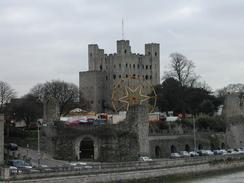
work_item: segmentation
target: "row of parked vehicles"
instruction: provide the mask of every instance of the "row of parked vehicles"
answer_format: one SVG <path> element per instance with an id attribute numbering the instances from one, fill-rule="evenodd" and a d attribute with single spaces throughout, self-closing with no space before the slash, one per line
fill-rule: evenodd
<path id="1" fill-rule="evenodd" d="M 69 162 L 65 163 L 61 166 L 55 167 L 49 167 L 46 165 L 40 165 L 36 166 L 26 162 L 26 161 L 19 159 L 13 159 L 15 160 L 10 160 L 8 163 L 10 171 L 11 174 L 15 174 L 30 173 L 49 172 L 58 171 L 56 170 L 71 171 L 75 171 L 80 170 L 91 169 L 94 167 L 90 165 L 89 165 L 85 162 Z"/>
<path id="2" fill-rule="evenodd" d="M 213 150 L 205 150 L 189 151 L 191 152 L 185 151 L 181 151 L 177 153 L 171 153 L 170 158 L 176 158 L 189 157 L 204 156 L 221 155 L 239 154 L 244 154 L 244 147 L 240 147 L 242 148 L 231 149 L 227 149 Z"/>

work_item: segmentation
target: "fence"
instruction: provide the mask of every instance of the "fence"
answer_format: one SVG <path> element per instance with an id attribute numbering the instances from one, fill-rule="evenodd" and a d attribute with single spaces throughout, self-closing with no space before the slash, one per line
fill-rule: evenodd
<path id="1" fill-rule="evenodd" d="M 21 172 L 11 172 L 11 170 L 6 168 L 2 170 L 4 172 L 2 176 L 6 179 L 28 179 L 39 178 L 50 177 L 61 176 L 80 175 L 84 175 L 106 173 L 126 172 L 131 171 L 147 170 L 168 168 L 177 167 L 181 167 L 191 165 L 196 165 L 205 164 L 213 162 L 224 162 L 230 160 L 235 160 L 239 161 L 244 159 L 244 154 L 239 154 L 235 155 L 224 155 L 201 157 L 183 158 L 177 159 L 158 159 L 153 161 L 143 162 L 127 162 L 105 163 L 94 163 L 90 165 L 65 166 L 53 167 L 49 167 L 35 168 L 28 170 L 24 170 L 20 173 Z"/>

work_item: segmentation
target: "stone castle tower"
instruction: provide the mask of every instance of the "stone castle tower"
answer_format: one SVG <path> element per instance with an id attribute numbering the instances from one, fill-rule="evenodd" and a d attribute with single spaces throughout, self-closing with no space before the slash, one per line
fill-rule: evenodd
<path id="1" fill-rule="evenodd" d="M 79 73 L 79 83 L 80 91 L 85 99 L 90 103 L 92 110 L 98 112 L 102 112 L 111 110 L 111 103 L 112 91 L 115 83 L 121 78 L 126 78 L 134 76 L 142 79 L 148 82 L 152 85 L 160 84 L 160 45 L 156 43 L 145 44 L 145 54 L 140 54 L 132 53 L 130 44 L 128 40 L 117 40 L 117 52 L 113 54 L 105 54 L 103 49 L 100 49 L 97 44 L 92 44 L 88 45 L 88 57 L 89 71 Z"/>

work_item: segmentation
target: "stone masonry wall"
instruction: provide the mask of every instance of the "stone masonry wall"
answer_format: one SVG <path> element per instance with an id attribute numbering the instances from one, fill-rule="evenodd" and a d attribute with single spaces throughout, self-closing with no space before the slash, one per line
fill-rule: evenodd
<path id="1" fill-rule="evenodd" d="M 154 158 L 158 158 L 169 157 L 171 153 L 171 148 L 173 147 L 175 148 L 175 152 L 184 151 L 186 150 L 186 146 L 188 146 L 190 151 L 194 151 L 194 141 L 193 134 L 191 135 L 180 135 L 160 136 L 150 136 L 149 138 L 150 150 L 150 157 Z M 202 148 L 203 149 L 217 149 L 222 148 L 222 145 L 226 147 L 226 143 L 225 134 L 223 133 L 210 133 L 212 132 L 206 133 L 202 133 L 198 132 L 196 135 L 196 148 L 198 149 Z M 158 151 L 157 153 L 155 152 Z"/>
<path id="2" fill-rule="evenodd" d="M 244 97 L 240 94 L 242 93 L 234 93 L 226 96 L 224 104 L 223 112 L 224 118 L 225 116 L 225 121 L 227 125 L 226 134 L 226 138 L 227 146 L 231 148 L 238 148 L 244 146 Z"/>
<path id="3" fill-rule="evenodd" d="M 127 119 L 119 124 L 115 125 L 89 126 L 83 126 L 69 127 L 65 126 L 62 122 L 56 122 L 56 127 L 51 130 L 51 126 L 43 127 L 42 131 L 46 133 L 43 137 L 50 142 L 46 144 L 52 143 L 52 149 L 49 145 L 47 150 L 48 151 L 54 150 L 54 157 L 58 159 L 73 160 L 79 160 L 80 146 L 80 142 L 85 138 L 89 138 L 93 140 L 94 146 L 94 160 L 99 161 L 127 161 L 138 160 L 138 155 L 149 155 L 149 142 L 148 135 L 149 129 L 147 108 L 144 106 L 132 106 L 129 110 L 127 115 Z M 51 134 L 57 133 L 55 136 L 51 136 Z M 52 130 L 55 133 L 51 133 Z"/>
<path id="4" fill-rule="evenodd" d="M 128 112 L 126 120 L 131 125 L 129 125 L 132 131 L 133 129 L 134 133 L 136 133 L 138 137 L 139 147 L 139 154 L 148 156 L 149 154 L 149 135 L 148 137 L 149 131 L 148 114 L 147 107 L 142 105 L 138 105 L 140 106 L 131 106 L 129 111 Z"/>
<path id="5" fill-rule="evenodd" d="M 244 117 L 242 116 L 235 116 L 237 117 L 232 117 L 227 119 L 227 125 L 226 136 L 226 140 L 228 147 L 233 148 L 239 148 L 244 146 Z"/>
<path id="6" fill-rule="evenodd" d="M 244 98 L 242 97 L 241 97 L 240 93 L 232 93 L 234 94 L 230 94 L 225 97 L 224 105 L 223 110 L 223 114 L 225 118 L 233 117 L 242 115 L 243 117 L 244 115 L 244 100 L 243 102 Z"/>
<path id="7" fill-rule="evenodd" d="M 50 101 L 44 103 L 43 106 L 44 107 L 43 118 L 44 122 L 51 122 L 59 120 L 60 116 L 60 113 L 59 106 L 54 100 L 50 100 Z"/>
<path id="8" fill-rule="evenodd" d="M 97 112 L 101 112 L 104 111 L 104 98 L 105 100 L 104 94 L 105 94 L 107 90 L 105 87 L 105 72 L 92 71 L 88 71 L 86 72 L 80 72 L 79 75 L 79 85 L 82 98 L 83 96 L 88 102 L 89 100 L 92 110 L 93 110 Z"/>
<path id="9" fill-rule="evenodd" d="M 58 133 L 56 138 L 51 139 L 56 139 L 53 145 L 55 148 L 55 158 L 59 159 L 70 160 L 79 160 L 79 155 L 80 143 L 83 138 L 89 138 L 93 139 L 94 143 L 94 161 L 126 161 L 137 160 L 138 156 L 138 148 L 139 150 L 138 140 L 136 134 L 132 132 L 124 130 L 116 125 L 111 127 L 107 126 L 87 127 L 78 127 L 72 128 L 60 125 L 56 128 Z"/>

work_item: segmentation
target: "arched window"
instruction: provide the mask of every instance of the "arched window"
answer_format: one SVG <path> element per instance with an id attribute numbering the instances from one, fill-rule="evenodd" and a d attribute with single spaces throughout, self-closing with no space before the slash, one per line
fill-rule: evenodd
<path id="1" fill-rule="evenodd" d="M 84 137 L 80 143 L 80 159 L 94 159 L 94 143 L 92 139 L 88 137 L 85 137 L 85 139 Z"/>
<path id="2" fill-rule="evenodd" d="M 202 150 L 203 148 L 202 144 L 199 144 L 198 146 L 198 150 Z"/>
<path id="3" fill-rule="evenodd" d="M 171 153 L 176 153 L 177 151 L 176 147 L 173 145 L 172 144 L 170 149 Z"/>
<path id="4" fill-rule="evenodd" d="M 190 152 L 190 147 L 187 143 L 185 146 L 185 151 Z"/>
<path id="5" fill-rule="evenodd" d="M 159 146 L 156 146 L 155 149 L 155 157 L 158 158 L 161 156 L 161 150 Z"/>
<path id="6" fill-rule="evenodd" d="M 221 149 L 225 149 L 225 143 L 221 143 Z"/>

